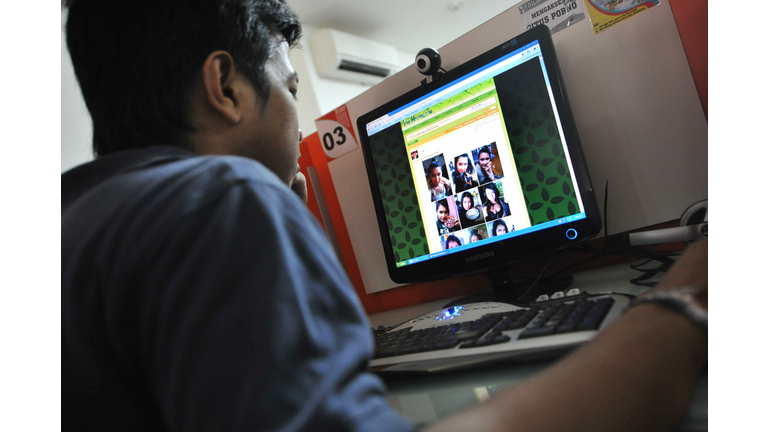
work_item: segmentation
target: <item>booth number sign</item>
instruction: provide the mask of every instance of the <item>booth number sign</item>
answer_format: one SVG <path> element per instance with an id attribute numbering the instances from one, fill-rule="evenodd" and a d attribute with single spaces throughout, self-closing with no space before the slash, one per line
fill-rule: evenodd
<path id="1" fill-rule="evenodd" d="M 334 159 L 339 157 L 357 148 L 358 146 L 353 130 L 346 106 L 344 105 L 316 120 L 316 125 L 319 137 L 324 151 L 329 158 Z"/>

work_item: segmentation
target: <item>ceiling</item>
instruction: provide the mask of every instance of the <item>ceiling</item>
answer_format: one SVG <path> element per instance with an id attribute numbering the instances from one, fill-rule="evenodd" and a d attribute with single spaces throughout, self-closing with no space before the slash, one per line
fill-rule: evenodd
<path id="1" fill-rule="evenodd" d="M 384 0 L 380 1 L 362 0 L 287 0 L 287 2 L 298 15 L 302 24 L 317 29 L 328 27 L 344 32 L 391 45 L 400 51 L 414 54 L 424 47 L 440 48 L 465 33 L 520 2 L 522 0 L 418 0 Z"/>

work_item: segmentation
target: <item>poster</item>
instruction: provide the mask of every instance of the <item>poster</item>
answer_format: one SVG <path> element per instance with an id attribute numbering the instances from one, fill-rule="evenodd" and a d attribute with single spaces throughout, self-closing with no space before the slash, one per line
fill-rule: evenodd
<path id="1" fill-rule="evenodd" d="M 530 0 L 521 3 L 519 8 L 524 28 L 528 30 L 539 25 L 543 24 L 548 26 L 553 34 L 585 18 L 584 7 L 582 0 Z"/>
<path id="2" fill-rule="evenodd" d="M 654 6 L 659 4 L 659 0 L 584 0 L 587 11 L 591 21 L 594 33 L 597 34 Z"/>

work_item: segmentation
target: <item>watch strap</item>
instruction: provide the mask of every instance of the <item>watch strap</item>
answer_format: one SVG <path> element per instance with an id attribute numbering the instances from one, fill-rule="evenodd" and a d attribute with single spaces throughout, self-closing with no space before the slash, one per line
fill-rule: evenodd
<path id="1" fill-rule="evenodd" d="M 636 298 L 630 304 L 631 307 L 644 303 L 654 303 L 662 305 L 670 309 L 680 312 L 702 329 L 706 334 L 708 331 L 708 314 L 707 310 L 698 305 L 695 300 L 695 296 L 701 292 L 701 289 L 688 286 L 652 292 Z"/>

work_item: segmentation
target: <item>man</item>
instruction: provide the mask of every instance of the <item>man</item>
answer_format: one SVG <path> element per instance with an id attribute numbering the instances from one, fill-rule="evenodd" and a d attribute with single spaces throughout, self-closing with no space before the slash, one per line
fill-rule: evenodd
<path id="1" fill-rule="evenodd" d="M 365 370 L 373 346 L 361 307 L 322 232 L 302 205 L 307 185 L 297 170 L 299 133 L 294 102 L 297 80 L 286 54 L 301 34 L 299 22 L 280 0 L 159 1 L 107 2 L 96 0 L 69 0 L 67 41 L 86 103 L 93 119 L 96 160 L 62 175 L 62 422 L 64 430 L 408 430 L 412 428 L 387 406 L 381 381 Z M 655 305 L 638 306 L 595 341 L 552 370 L 435 428 L 442 430 L 621 430 L 669 427 L 685 412 L 695 374 L 706 358 L 706 335 L 682 315 Z M 702 302 L 706 297 L 706 247 L 705 243 L 683 258 L 666 279 L 668 288 L 684 284 L 700 288 Z"/>
<path id="2" fill-rule="evenodd" d="M 307 185 L 297 170 L 300 138 L 295 103 L 297 79 L 288 57 L 289 45 L 296 44 L 301 30 L 294 14 L 280 1 L 138 1 L 125 3 L 75 0 L 68 7 L 67 40 L 84 98 L 94 121 L 94 145 L 98 159 L 62 175 L 62 422 L 65 429 L 108 430 L 286 429 L 297 428 L 320 430 L 369 429 L 381 423 L 399 431 L 410 427 L 387 407 L 378 378 L 364 373 L 371 347 L 370 333 L 357 299 L 316 222 L 303 205 Z"/>

